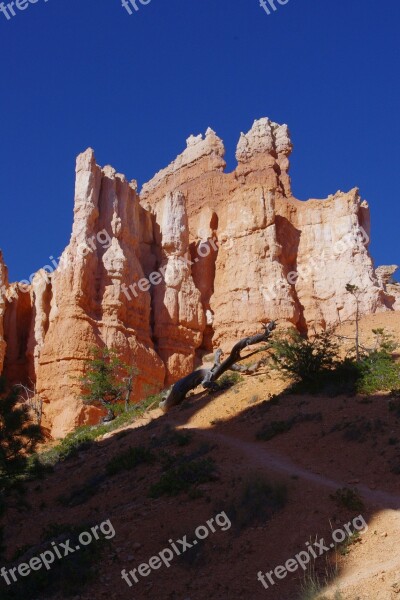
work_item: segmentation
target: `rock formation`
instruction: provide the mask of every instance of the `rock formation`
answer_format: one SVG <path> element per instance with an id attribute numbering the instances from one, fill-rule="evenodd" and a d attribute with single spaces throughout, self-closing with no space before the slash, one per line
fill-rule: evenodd
<path id="1" fill-rule="evenodd" d="M 79 379 L 94 344 L 118 348 L 124 360 L 137 366 L 139 371 L 131 399 L 138 399 L 173 382 L 191 371 L 203 354 L 218 346 L 225 348 L 238 339 L 250 334 L 270 319 L 293 324 L 303 331 L 353 317 L 355 299 L 344 289 L 348 282 L 362 289 L 361 308 L 364 313 L 400 308 L 398 289 L 381 267 L 376 273 L 368 250 L 370 228 L 368 207 L 356 188 L 347 193 L 339 192 L 325 200 L 299 201 L 292 196 L 288 165 L 292 147 L 287 125 L 278 125 L 265 118 L 256 121 L 248 134 L 241 134 L 236 152 L 237 166 L 232 173 L 225 173 L 224 147 L 220 138 L 209 128 L 204 136 L 189 136 L 184 152 L 143 187 L 139 197 L 136 181 L 129 182 L 111 167 L 99 168 L 91 149 L 77 158 L 74 219 L 71 239 L 55 271 L 39 270 L 27 290 L 7 283 L 6 270 L 0 258 L 0 367 L 5 354 L 4 373 L 10 382 L 31 378 L 44 400 L 44 425 L 58 438 L 78 424 L 95 422 L 100 416 L 99 410 L 81 405 Z"/>
<path id="2" fill-rule="evenodd" d="M 394 280 L 394 275 L 398 270 L 400 266 L 394 265 L 388 266 L 381 266 L 376 269 L 376 273 L 379 282 L 381 286 L 385 293 L 388 297 L 389 302 L 392 302 L 392 306 L 393 310 L 400 310 L 400 284 Z"/>
<path id="3" fill-rule="evenodd" d="M 29 356 L 27 344 L 32 321 L 32 291 L 30 287 L 20 285 L 13 283 L 8 287 L 6 295 L 6 303 L 4 315 L 4 334 L 6 345 L 6 350 L 3 374 L 8 382 L 27 382 L 33 370 L 31 360 L 31 356 Z"/>
<path id="4" fill-rule="evenodd" d="M 231 342 L 248 334 L 267 318 L 286 320 L 305 330 L 314 325 L 321 327 L 350 318 L 355 312 L 354 300 L 344 289 L 349 281 L 363 290 L 362 309 L 366 313 L 385 309 L 388 301 L 379 285 L 368 250 L 370 227 L 368 206 L 355 189 L 346 194 L 339 192 L 325 200 L 299 201 L 292 196 L 289 174 L 289 158 L 292 148 L 287 126 L 274 123 L 265 118 L 255 122 L 248 134 L 241 134 L 236 153 L 238 167 L 231 173 L 224 173 L 224 149 L 221 141 L 210 128 L 204 137 L 188 138 L 186 150 L 168 167 L 143 186 L 141 197 L 143 205 L 157 216 L 160 212 L 159 206 L 166 194 L 179 190 L 185 196 L 189 219 L 192 256 L 196 255 L 199 245 L 214 237 L 218 240 L 218 251 L 205 258 L 199 258 L 192 271 L 196 287 L 202 291 L 203 306 L 209 311 L 207 322 L 212 324 L 212 335 L 205 336 L 204 349 L 211 350 L 211 343 L 227 348 Z"/>
<path id="5" fill-rule="evenodd" d="M 147 291 L 136 295 L 127 293 L 127 286 L 145 276 L 140 261 L 140 244 L 146 240 L 147 231 L 142 231 L 140 214 L 143 210 L 139 204 L 134 184 L 130 184 L 110 167 L 101 168 L 96 165 L 93 151 L 89 150 L 78 157 L 76 170 L 75 215 L 71 241 L 60 259 L 60 265 L 51 278 L 51 301 L 46 303 L 44 296 L 50 297 L 45 287 L 34 286 L 36 297 L 36 310 L 35 340 L 41 347 L 38 352 L 37 385 L 38 391 L 49 403 L 47 414 L 54 435 L 61 435 L 72 426 L 92 421 L 94 409 L 83 408 L 79 398 L 79 377 L 92 346 L 104 344 L 119 350 L 124 361 L 140 365 L 140 372 L 135 381 L 134 397 L 144 396 L 163 386 L 165 369 L 161 359 L 154 350 L 150 326 L 151 296 Z"/>
<path id="6" fill-rule="evenodd" d="M 201 300 L 201 293 L 195 286 L 191 273 L 191 267 L 189 257 L 189 229 L 184 196 L 179 191 L 167 195 L 159 207 L 161 211 L 159 216 L 160 228 L 155 237 L 156 245 L 158 249 L 158 264 L 159 270 L 163 275 L 163 281 L 154 287 L 153 297 L 154 301 L 154 336 L 158 352 L 165 364 L 167 373 L 166 384 L 173 383 L 178 377 L 179 372 L 181 377 L 194 368 L 195 350 L 202 344 L 202 336 L 205 326 L 205 315 Z"/>

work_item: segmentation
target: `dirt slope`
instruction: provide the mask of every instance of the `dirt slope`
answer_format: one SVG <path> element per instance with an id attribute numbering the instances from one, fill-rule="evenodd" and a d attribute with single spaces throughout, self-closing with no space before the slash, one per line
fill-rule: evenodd
<path id="1" fill-rule="evenodd" d="M 62 463 L 44 480 L 29 483 L 24 499 L 16 494 L 4 517 L 5 538 L 9 559 L 17 548 L 39 545 L 44 530 L 52 524 L 70 524 L 81 529 L 110 518 L 116 534 L 98 562 L 99 572 L 92 582 L 74 592 L 76 600 L 118 599 L 214 600 L 268 598 L 275 600 L 312 599 L 301 592 L 305 576 L 303 570 L 291 573 L 266 590 L 257 579 L 257 573 L 270 571 L 305 549 L 306 542 L 322 538 L 332 540 L 332 530 L 342 526 L 361 514 L 369 525 L 368 531 L 340 554 L 331 551 L 313 561 L 312 571 L 329 581 L 325 593 L 326 598 L 389 600 L 400 598 L 400 415 L 389 410 L 389 395 L 358 397 L 273 396 L 282 389 L 282 383 L 265 372 L 246 377 L 230 390 L 210 396 L 201 392 L 167 415 L 156 409 L 134 424 L 104 437 L 91 447 Z M 193 541 L 195 529 L 223 511 L 228 514 L 233 526 L 224 532 L 220 529 L 173 561 L 168 569 L 165 565 L 130 586 L 121 578 L 121 569 L 133 570 L 185 534 Z M 149 497 L 149 492 L 173 466 L 209 460 L 214 461 L 215 470 L 210 479 L 172 496 Z M 106 472 L 106 463 L 130 447 L 148 447 L 155 461 L 112 475 Z M 268 481 L 276 489 L 286 488 L 287 498 L 280 509 L 278 500 L 271 502 L 265 514 L 257 501 L 257 488 L 250 483 Z M 400 340 L 400 314 L 395 313 L 370 316 L 362 322 L 362 336 L 366 338 L 371 327 L 386 327 Z M 348 509 L 331 498 L 336 490 L 344 487 L 357 489 L 365 507 Z M 257 433 L 269 431 L 273 422 L 289 424 L 287 430 L 267 440 L 257 439 Z M 66 598 L 66 591 L 59 590 L 53 597 L 59 600 Z M 252 501 L 246 500 L 246 490 L 252 490 Z M 31 600 L 42 600 L 45 595 L 33 595 Z M 345 325 L 343 331 L 351 333 L 350 325 Z"/>

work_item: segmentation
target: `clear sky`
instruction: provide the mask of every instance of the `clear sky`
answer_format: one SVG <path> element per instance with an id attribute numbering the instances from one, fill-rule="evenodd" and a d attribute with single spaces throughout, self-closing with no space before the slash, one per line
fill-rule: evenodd
<path id="1" fill-rule="evenodd" d="M 89 146 L 94 147 L 98 164 L 109 164 L 142 184 L 184 149 L 186 138 L 211 126 L 226 143 L 228 168 L 234 168 L 234 153 L 240 132 L 249 130 L 254 119 L 264 116 L 289 125 L 295 147 L 291 162 L 292 188 L 297 198 L 321 197 L 357 186 L 371 207 L 373 231 L 372 251 L 376 264 L 400 264 L 399 232 L 400 220 L 400 121 L 399 46 L 400 1 L 390 0 L 290 0 L 269 17 L 256 0 L 152 0 L 130 16 L 119 0 L 40 0 L 33 4 L 19 0 L 23 7 L 9 20 L 0 12 L 1 86 L 0 102 L 1 128 L 0 160 L 2 181 L 0 242 L 12 280 L 25 278 L 48 262 L 49 256 L 58 256 L 69 241 L 72 219 L 75 156 Z"/>

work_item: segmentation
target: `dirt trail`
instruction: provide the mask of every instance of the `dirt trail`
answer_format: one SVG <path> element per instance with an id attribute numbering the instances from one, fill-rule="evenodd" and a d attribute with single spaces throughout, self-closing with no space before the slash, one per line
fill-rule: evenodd
<path id="1" fill-rule="evenodd" d="M 312 472 L 297 465 L 285 457 L 264 449 L 257 443 L 246 442 L 234 437 L 210 431 L 201 431 L 202 435 L 215 441 L 232 447 L 240 451 L 254 464 L 279 472 L 300 477 L 318 485 L 335 490 L 341 487 L 347 487 L 344 482 L 337 481 Z M 373 490 L 361 484 L 352 486 L 361 493 L 365 501 L 375 506 L 396 510 L 400 510 L 400 495 L 394 495 L 383 491 Z M 194 429 L 189 425 L 182 427 L 188 429 Z"/>
<path id="2" fill-rule="evenodd" d="M 345 487 L 345 483 L 322 476 L 300 467 L 285 457 L 273 452 L 266 450 L 256 443 L 247 442 L 231 436 L 211 431 L 202 430 L 202 435 L 215 442 L 239 450 L 245 456 L 248 462 L 277 472 L 297 476 L 312 483 L 329 489 L 336 490 L 341 487 Z M 400 568 L 400 554 L 396 553 L 396 557 L 385 560 L 388 556 L 393 555 L 391 547 L 387 552 L 370 554 L 366 560 L 364 554 L 345 572 L 340 574 L 333 584 L 324 590 L 321 597 L 325 600 L 336 598 L 337 590 L 352 590 L 357 586 L 377 577 L 383 573 L 390 573 Z M 380 490 L 372 490 L 363 484 L 353 486 L 361 493 L 365 502 L 373 506 L 392 510 L 386 511 L 396 523 L 400 532 L 400 497 Z M 384 591 L 385 596 L 374 597 L 374 600 L 390 600 L 394 597 L 390 591 Z M 184 429 L 193 429 L 195 428 L 185 424 Z M 357 596 L 360 598 L 373 598 L 369 596 Z M 394 523 L 390 525 L 392 532 Z M 387 518 L 383 520 L 388 525 Z"/>

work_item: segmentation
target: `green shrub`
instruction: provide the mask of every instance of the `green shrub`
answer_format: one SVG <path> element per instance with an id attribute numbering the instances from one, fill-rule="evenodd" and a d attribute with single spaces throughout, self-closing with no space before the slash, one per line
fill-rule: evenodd
<path id="1" fill-rule="evenodd" d="M 241 376 L 236 372 L 229 372 L 231 373 L 226 373 L 221 376 L 218 380 L 217 382 L 219 390 L 226 390 L 230 388 L 243 381 L 243 377 Z"/>
<path id="2" fill-rule="evenodd" d="M 151 447 L 156 448 L 168 446 L 172 445 L 182 447 L 189 445 L 191 442 L 194 434 L 190 431 L 185 431 L 173 429 L 170 425 L 166 425 L 162 432 L 159 436 L 154 436 L 151 441 Z"/>
<path id="3" fill-rule="evenodd" d="M 154 454 L 148 449 L 141 446 L 136 447 L 132 447 L 125 451 L 116 455 L 110 460 L 106 466 L 106 470 L 108 475 L 112 476 L 124 470 L 131 470 L 142 464 L 149 464 L 154 462 L 155 458 Z"/>
<path id="4" fill-rule="evenodd" d="M 365 394 L 371 394 L 380 391 L 390 391 L 400 387 L 400 365 L 396 363 L 392 356 L 384 351 L 373 351 L 359 363 L 360 375 L 357 386 L 357 392 Z"/>
<path id="5" fill-rule="evenodd" d="M 44 462 L 39 459 L 39 455 L 36 454 L 28 458 L 28 460 L 25 472 L 25 478 L 28 480 L 32 480 L 43 479 L 45 476 L 54 471 L 53 466 Z"/>
<path id="6" fill-rule="evenodd" d="M 370 394 L 380 391 L 388 391 L 400 389 L 400 365 L 396 362 L 391 353 L 396 346 L 389 336 L 382 330 L 373 330 L 377 337 L 376 348 L 372 350 L 357 353 L 359 360 L 352 358 L 340 359 L 338 346 L 331 332 L 326 331 L 309 338 L 302 337 L 297 331 L 287 332 L 271 342 L 273 352 L 271 358 L 273 367 L 283 373 L 289 374 L 293 380 L 292 391 L 296 393 L 324 393 L 328 395 L 349 394 Z"/>
<path id="7" fill-rule="evenodd" d="M 259 440 L 268 441 L 272 439 L 276 436 L 282 434 L 291 430 L 294 425 L 307 422 L 321 422 L 323 419 L 322 412 L 316 413 L 300 413 L 293 417 L 284 421 L 273 421 L 264 425 L 256 434 L 256 438 Z"/>
<path id="8" fill-rule="evenodd" d="M 28 456 L 33 453 L 38 443 L 43 440 L 43 436 L 40 426 L 32 422 L 29 407 L 25 404 L 20 404 L 18 393 L 15 388 L 7 395 L 0 399 L 0 480 L 12 479 L 24 472 L 27 465 Z"/>
<path id="9" fill-rule="evenodd" d="M 238 531 L 253 525 L 264 523 L 270 519 L 275 513 L 283 508 L 287 502 L 288 493 L 286 485 L 279 483 L 272 483 L 257 474 L 252 474 L 243 482 L 237 498 L 233 500 L 228 512 L 232 522 Z"/>
<path id="10" fill-rule="evenodd" d="M 286 421 L 273 421 L 265 426 L 255 435 L 258 440 L 268 441 L 272 439 L 276 436 L 289 431 L 293 427 L 294 423 L 294 419 L 290 419 Z"/>
<path id="11" fill-rule="evenodd" d="M 85 362 L 85 372 L 79 379 L 81 385 L 83 389 L 81 397 L 85 404 L 104 407 L 108 410 L 109 416 L 114 417 L 114 406 L 119 402 L 125 399 L 125 408 L 129 406 L 129 401 L 133 385 L 133 378 L 138 372 L 136 368 L 128 365 L 121 360 L 116 350 L 105 347 L 101 348 L 94 346 L 91 349 L 91 358 Z"/>
<path id="12" fill-rule="evenodd" d="M 362 416 L 360 416 L 351 421 L 344 419 L 340 422 L 336 424 L 330 429 L 329 434 L 338 431 L 343 431 L 343 438 L 347 441 L 362 443 L 371 440 L 375 440 L 377 435 L 385 433 L 386 425 L 388 425 L 379 418 L 373 419 L 367 419 Z"/>
<path id="13" fill-rule="evenodd" d="M 317 334 L 309 338 L 302 336 L 295 330 L 290 330 L 272 339 L 271 343 L 272 353 L 271 358 L 273 367 L 282 373 L 290 375 L 293 378 L 299 392 L 303 386 L 306 391 L 319 388 L 321 379 L 327 372 L 332 371 L 338 362 L 337 357 L 338 347 L 331 333 L 327 331 Z"/>
<path id="14" fill-rule="evenodd" d="M 192 432 L 187 432 L 175 431 L 170 435 L 169 439 L 169 443 L 173 445 L 177 445 L 178 447 L 182 447 L 186 446 L 190 444 L 192 439 Z"/>
<path id="15" fill-rule="evenodd" d="M 357 490 L 348 488 L 340 488 L 333 494 L 329 497 L 336 502 L 340 506 L 342 506 L 349 510 L 354 511 L 360 511 L 365 508 L 364 504 Z"/>
<path id="16" fill-rule="evenodd" d="M 384 328 L 379 328 L 377 329 L 373 329 L 372 331 L 375 336 L 376 344 L 375 350 L 391 355 L 397 349 L 399 345 L 394 339 L 392 335 L 387 333 Z"/>
<path id="17" fill-rule="evenodd" d="M 215 478 L 215 462 L 210 458 L 203 459 L 189 462 L 184 462 L 180 464 L 171 466 L 161 477 L 159 481 L 151 486 L 149 494 L 151 498 L 158 498 L 164 495 L 175 496 L 182 492 L 187 491 L 194 486 L 211 481 Z"/>

